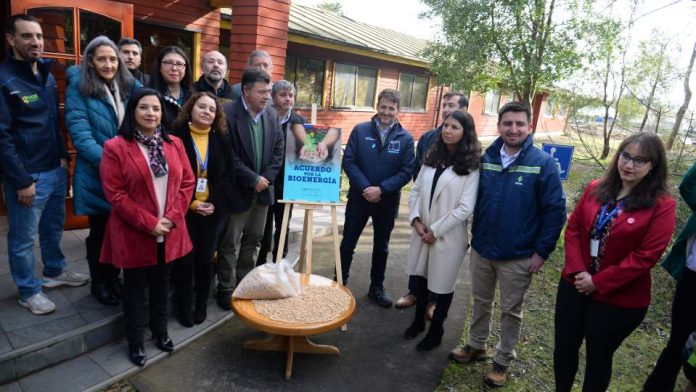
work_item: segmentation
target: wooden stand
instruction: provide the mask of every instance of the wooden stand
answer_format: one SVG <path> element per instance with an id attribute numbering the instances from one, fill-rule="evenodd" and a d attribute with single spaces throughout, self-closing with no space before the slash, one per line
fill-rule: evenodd
<path id="1" fill-rule="evenodd" d="M 251 340 L 244 343 L 243 347 L 256 350 L 286 352 L 285 380 L 290 380 L 292 375 L 293 358 L 295 352 L 313 354 L 340 354 L 340 350 L 336 347 L 331 345 L 319 345 L 310 341 L 307 336 L 316 335 L 333 330 L 347 323 L 355 312 L 355 301 L 349 290 L 337 282 L 321 276 L 308 274 L 301 274 L 301 286 L 330 286 L 337 287 L 350 295 L 351 301 L 348 309 L 336 319 L 320 323 L 311 323 L 293 324 L 275 321 L 257 313 L 252 300 L 232 298 L 232 308 L 237 316 L 252 326 L 272 335 L 269 339 Z"/>

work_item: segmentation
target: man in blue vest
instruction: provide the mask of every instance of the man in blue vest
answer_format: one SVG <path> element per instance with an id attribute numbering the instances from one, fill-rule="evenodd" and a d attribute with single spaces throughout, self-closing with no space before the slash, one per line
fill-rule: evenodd
<path id="1" fill-rule="evenodd" d="M 398 91 L 393 89 L 384 89 L 378 96 L 377 113 L 371 120 L 356 125 L 351 133 L 345 151 L 342 166 L 350 182 L 346 207 L 343 237 L 340 247 L 343 278 L 343 283 L 347 283 L 355 247 L 368 219 L 372 218 L 374 234 L 371 271 L 370 275 L 371 281 L 368 297 L 383 307 L 391 307 L 392 301 L 383 286 L 388 255 L 388 244 L 398 210 L 401 188 L 409 182 L 413 173 L 415 162 L 413 137 L 401 126 L 396 117 L 399 109 L 400 95 Z"/>
<path id="2" fill-rule="evenodd" d="M 510 363 L 515 357 L 515 346 L 520 335 L 524 297 L 530 285 L 533 273 L 538 272 L 555 247 L 566 217 L 565 198 L 556 163 L 552 157 L 533 145 L 533 138 L 531 134 L 531 111 L 527 105 L 515 101 L 505 104 L 499 111 L 497 127 L 500 137 L 484 152 L 477 201 L 473 218 L 470 264 L 474 304 L 469 333 L 469 342 L 465 347 L 454 349 L 450 354 L 451 359 L 460 363 L 467 363 L 485 358 L 496 285 L 499 285 L 501 314 L 500 337 L 492 367 L 488 371 L 484 380 L 487 385 L 495 388 L 505 384 Z"/>
<path id="3" fill-rule="evenodd" d="M 44 48 L 42 29 L 36 18 L 19 13 L 8 20 L 6 28 L 6 38 L 10 48 L 7 61 L 0 64 L 0 171 L 7 208 L 8 220 L 8 257 L 11 275 L 20 293 L 19 304 L 35 314 L 46 314 L 55 311 L 55 305 L 42 291 L 42 287 L 80 286 L 90 281 L 88 276 L 65 269 L 66 260 L 60 248 L 65 214 L 64 206 L 67 187 L 67 164 L 69 157 L 59 130 L 58 92 L 56 81 L 50 71 L 52 61 L 40 59 Z M 38 234 L 40 244 L 44 278 L 40 279 L 34 276 L 36 260 L 33 249 Z"/>

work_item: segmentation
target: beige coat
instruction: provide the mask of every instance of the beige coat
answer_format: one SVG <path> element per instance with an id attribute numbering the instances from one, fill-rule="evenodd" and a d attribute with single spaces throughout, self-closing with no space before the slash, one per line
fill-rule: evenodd
<path id="1" fill-rule="evenodd" d="M 427 228 L 433 231 L 436 241 L 431 245 L 424 243 L 414 230 L 411 237 L 407 271 L 408 275 L 418 275 L 428 279 L 428 289 L 436 294 L 453 293 L 457 276 L 468 248 L 468 240 L 466 220 L 473 212 L 475 206 L 479 180 L 479 170 L 464 176 L 457 175 L 450 166 L 440 176 L 433 194 L 433 204 L 429 209 L 435 167 L 423 166 L 409 195 L 410 221 L 418 217 Z"/>

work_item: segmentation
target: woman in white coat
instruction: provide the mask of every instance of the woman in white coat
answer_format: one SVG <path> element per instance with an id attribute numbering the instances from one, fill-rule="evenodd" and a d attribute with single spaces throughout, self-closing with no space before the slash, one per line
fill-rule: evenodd
<path id="1" fill-rule="evenodd" d="M 428 291 L 438 294 L 435 310 L 428 333 L 416 348 L 421 351 L 432 349 L 440 344 L 444 332 L 443 324 L 452 300 L 457 276 L 468 247 L 467 220 L 472 213 L 475 205 L 478 186 L 481 147 L 476 135 L 473 119 L 468 113 L 454 112 L 445 120 L 440 137 L 427 153 L 421 170 L 409 195 L 410 218 L 413 229 L 410 245 L 407 274 L 417 276 L 417 299 L 415 319 L 404 333 L 404 338 L 412 339 L 425 329 L 425 316 L 428 299 Z"/>

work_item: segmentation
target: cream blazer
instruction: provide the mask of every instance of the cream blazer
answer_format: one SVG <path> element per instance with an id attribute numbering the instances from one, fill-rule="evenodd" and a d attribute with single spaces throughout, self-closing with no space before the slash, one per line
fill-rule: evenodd
<path id="1" fill-rule="evenodd" d="M 478 170 L 463 176 L 457 175 L 449 166 L 440 176 L 432 196 L 432 205 L 429 209 L 435 167 L 423 166 L 409 195 L 410 222 L 418 217 L 427 228 L 432 231 L 436 239 L 433 245 L 424 244 L 414 229 L 411 237 L 407 268 L 408 275 L 418 275 L 428 279 L 428 290 L 438 294 L 453 293 L 459 270 L 466 254 L 468 245 L 467 220 L 473 212 L 476 202 L 480 174 Z"/>

